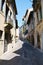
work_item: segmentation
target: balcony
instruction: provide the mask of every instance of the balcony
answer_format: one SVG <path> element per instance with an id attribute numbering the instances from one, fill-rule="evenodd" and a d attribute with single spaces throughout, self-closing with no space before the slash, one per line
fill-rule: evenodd
<path id="1" fill-rule="evenodd" d="M 9 17 L 6 23 L 6 20 L 5 23 L 5 28 L 10 29 L 13 27 L 13 20 Z"/>

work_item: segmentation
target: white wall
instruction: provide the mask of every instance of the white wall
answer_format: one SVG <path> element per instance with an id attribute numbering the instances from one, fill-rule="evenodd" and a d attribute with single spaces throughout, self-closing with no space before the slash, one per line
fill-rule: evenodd
<path id="1" fill-rule="evenodd" d="M 16 36 L 20 37 L 19 36 L 19 29 L 20 28 L 16 29 Z"/>
<path id="2" fill-rule="evenodd" d="M 4 52 L 4 24 L 5 19 L 3 14 L 2 13 L 1 11 L 0 13 L 0 30 L 2 30 L 3 31 L 2 38 L 0 40 L 0 54 L 1 56 Z"/>

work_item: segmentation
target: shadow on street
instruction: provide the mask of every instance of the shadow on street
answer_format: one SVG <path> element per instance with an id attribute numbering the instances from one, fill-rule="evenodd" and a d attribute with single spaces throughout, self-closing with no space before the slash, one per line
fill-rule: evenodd
<path id="1" fill-rule="evenodd" d="M 0 61 L 0 65 L 43 65 L 43 53 L 42 53 L 32 46 L 31 47 L 30 43 L 25 40 L 24 41 L 24 45 L 23 43 L 22 48 L 12 53 L 20 54 L 19 55 L 21 56 L 17 56 L 12 59 L 8 61 L 4 60 Z"/>

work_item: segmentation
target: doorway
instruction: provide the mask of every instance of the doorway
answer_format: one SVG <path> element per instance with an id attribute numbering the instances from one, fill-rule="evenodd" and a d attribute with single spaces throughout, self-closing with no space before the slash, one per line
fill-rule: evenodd
<path id="1" fill-rule="evenodd" d="M 7 50 L 7 47 L 9 43 L 12 43 L 12 39 L 10 30 L 6 29 L 5 31 L 5 35 L 4 44 L 4 52 L 8 51 Z"/>
<path id="2" fill-rule="evenodd" d="M 32 44 L 34 47 L 34 35 L 32 33 L 31 38 Z"/>
<path id="3" fill-rule="evenodd" d="M 41 47 L 40 46 L 40 36 L 38 32 L 37 35 L 37 46 L 40 50 Z"/>

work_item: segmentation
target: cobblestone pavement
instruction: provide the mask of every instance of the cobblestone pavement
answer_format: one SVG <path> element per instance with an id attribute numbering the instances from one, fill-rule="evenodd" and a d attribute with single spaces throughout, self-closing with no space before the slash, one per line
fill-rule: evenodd
<path id="1" fill-rule="evenodd" d="M 12 53 L 20 54 L 19 55 L 21 56 L 17 56 L 12 59 L 8 61 L 4 60 L 0 61 L 0 65 L 43 65 L 43 53 L 42 53 L 32 46 L 29 44 L 31 43 L 29 43 L 26 41 L 25 41 L 21 49 L 18 50 Z"/>

